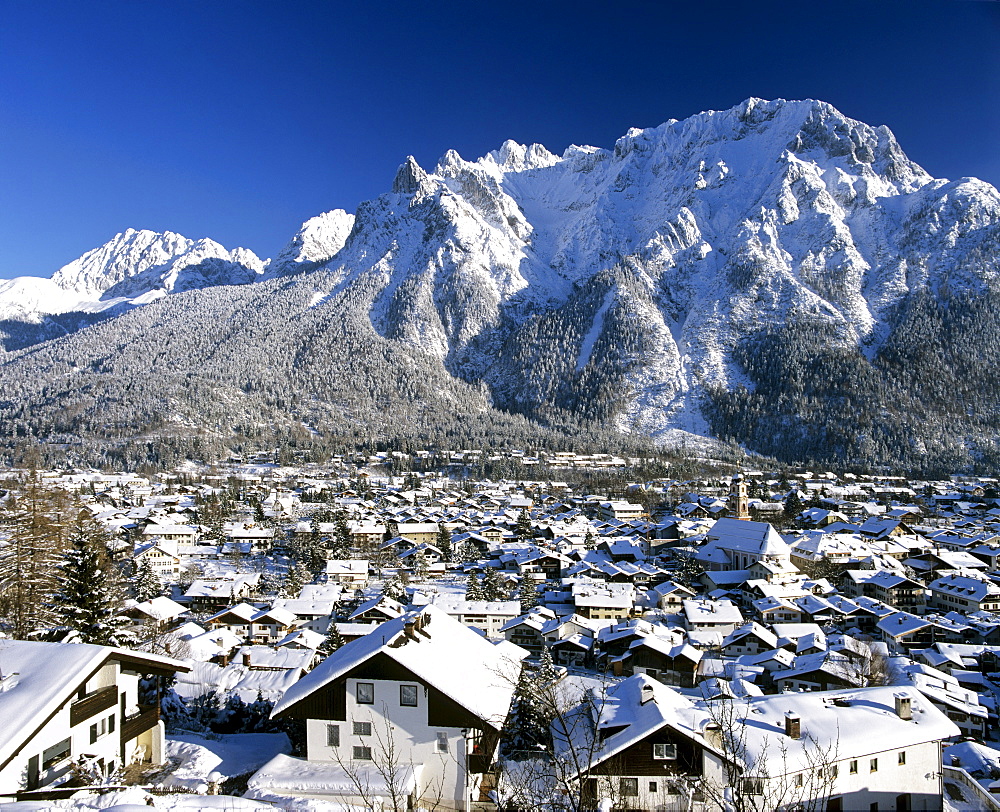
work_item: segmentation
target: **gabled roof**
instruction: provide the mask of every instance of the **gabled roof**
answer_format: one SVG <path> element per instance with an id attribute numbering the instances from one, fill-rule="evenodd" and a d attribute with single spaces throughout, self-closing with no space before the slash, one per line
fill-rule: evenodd
<path id="1" fill-rule="evenodd" d="M 189 666 L 170 658 L 105 646 L 10 640 L 0 640 L 0 721 L 0 769 L 4 766 L 36 732 L 66 703 L 71 700 L 80 685 L 109 660 L 118 660 L 141 672 L 145 667 L 151 673 L 189 671 Z"/>
<path id="2" fill-rule="evenodd" d="M 506 717 L 522 660 L 529 652 L 504 641 L 495 645 L 432 604 L 417 612 L 410 612 L 381 624 L 377 630 L 342 646 L 286 692 L 273 711 L 273 717 L 286 712 L 294 705 L 379 654 L 388 657 L 495 729 L 500 729 Z M 418 631 L 415 624 L 422 624 Z"/>

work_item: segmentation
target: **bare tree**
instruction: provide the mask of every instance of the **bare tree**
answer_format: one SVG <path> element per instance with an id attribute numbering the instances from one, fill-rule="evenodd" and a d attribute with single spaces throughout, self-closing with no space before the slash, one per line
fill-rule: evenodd
<path id="1" fill-rule="evenodd" d="M 419 779 L 420 772 L 409 756 L 411 749 L 402 745 L 396 738 L 396 726 L 392 723 L 387 706 L 383 705 L 381 722 L 360 722 L 356 724 L 368 725 L 371 737 L 369 745 L 351 745 L 349 758 L 345 755 L 347 747 L 335 748 L 335 759 L 353 790 L 352 794 L 361 800 L 364 807 L 370 810 L 386 809 L 392 812 L 403 812 L 418 807 L 432 812 L 441 805 L 445 789 L 444 770 L 440 770 L 439 777 L 421 787 Z"/>
<path id="2" fill-rule="evenodd" d="M 752 744 L 749 740 L 748 716 L 752 713 L 750 702 L 726 698 L 707 703 L 709 718 L 705 731 L 707 743 L 719 755 L 718 772 L 706 771 L 696 787 L 707 800 L 735 812 L 772 812 L 776 810 L 795 810 L 799 812 L 819 812 L 825 808 L 837 776 L 837 754 L 839 734 L 827 743 L 808 732 L 802 734 L 798 717 L 788 718 L 785 732 L 770 731 Z M 790 743 L 797 740 L 803 744 L 794 746 Z"/>

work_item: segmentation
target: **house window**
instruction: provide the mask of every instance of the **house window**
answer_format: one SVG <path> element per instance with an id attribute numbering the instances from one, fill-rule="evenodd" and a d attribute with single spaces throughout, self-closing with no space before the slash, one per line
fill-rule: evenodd
<path id="1" fill-rule="evenodd" d="M 417 686 L 413 685 L 400 685 L 400 705 L 415 707 L 417 706 Z"/>
<path id="2" fill-rule="evenodd" d="M 656 760 L 673 760 L 677 758 L 677 749 L 675 744 L 659 743 L 653 743 L 653 758 Z"/>
<path id="3" fill-rule="evenodd" d="M 449 753 L 448 740 L 448 735 L 444 732 L 436 732 L 436 746 L 435 751 L 438 753 Z"/>
<path id="4" fill-rule="evenodd" d="M 906 752 L 901 750 L 898 754 L 898 765 L 906 765 Z"/>
<path id="5" fill-rule="evenodd" d="M 850 761 L 849 770 L 850 774 L 856 774 L 858 771 L 858 762 L 856 759 Z"/>
<path id="6" fill-rule="evenodd" d="M 69 757 L 71 749 L 71 738 L 68 738 L 44 750 L 42 756 L 42 767 L 45 771 L 64 759 Z"/>
<path id="7" fill-rule="evenodd" d="M 620 794 L 624 797 L 633 797 L 638 796 L 638 778 L 634 778 L 622 777 L 620 780 Z"/>
<path id="8" fill-rule="evenodd" d="M 657 781 L 650 781 L 648 785 L 648 789 L 649 793 L 654 794 L 657 792 Z"/>
<path id="9" fill-rule="evenodd" d="M 743 780 L 744 793 L 747 795 L 763 795 L 763 779 L 758 777 L 748 777 Z"/>
<path id="10" fill-rule="evenodd" d="M 100 738 L 108 733 L 109 719 L 112 733 L 114 729 L 114 715 L 103 719 L 91 725 L 89 730 L 90 736 L 90 743 L 93 744 Z"/>
<path id="11" fill-rule="evenodd" d="M 878 769 L 878 759 L 873 757 L 870 761 L 870 772 L 876 772 Z"/>
<path id="12" fill-rule="evenodd" d="M 366 736 L 371 735 L 371 722 L 363 722 L 355 721 L 353 724 L 353 735 Z"/>
<path id="13" fill-rule="evenodd" d="M 361 760 L 372 761 L 372 752 L 370 747 L 364 746 L 353 746 L 353 760 Z"/>
<path id="14" fill-rule="evenodd" d="M 327 738 L 327 747 L 340 747 L 340 730 L 339 725 L 329 724 L 326 726 Z"/>
<path id="15" fill-rule="evenodd" d="M 356 686 L 356 698 L 358 704 L 374 704 L 374 684 L 366 682 L 358 682 Z"/>

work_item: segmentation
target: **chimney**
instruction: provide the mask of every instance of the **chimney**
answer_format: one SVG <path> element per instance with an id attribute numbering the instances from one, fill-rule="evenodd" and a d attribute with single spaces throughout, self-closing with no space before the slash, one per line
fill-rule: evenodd
<path id="1" fill-rule="evenodd" d="M 785 715 L 785 732 L 788 737 L 794 739 L 799 739 L 801 735 L 801 720 L 799 716 L 789 711 Z"/>
<path id="2" fill-rule="evenodd" d="M 640 699 L 640 704 L 643 705 L 650 701 L 655 701 L 654 690 L 652 684 L 644 683 L 641 688 Z"/>
<path id="3" fill-rule="evenodd" d="M 708 745 L 718 750 L 722 749 L 723 742 L 722 733 L 722 726 L 715 722 L 710 722 L 703 728 L 703 734 Z"/>
<path id="4" fill-rule="evenodd" d="M 416 621 L 411 619 L 404 623 L 404 633 L 407 638 L 414 641 L 418 640 L 416 633 Z"/>
<path id="5" fill-rule="evenodd" d="M 912 720 L 912 700 L 910 696 L 904 693 L 894 694 L 895 706 L 895 711 L 900 719 L 908 721 Z"/>
<path id="6" fill-rule="evenodd" d="M 249 668 L 251 665 L 251 653 L 245 650 L 242 654 L 242 661 L 244 666 Z"/>

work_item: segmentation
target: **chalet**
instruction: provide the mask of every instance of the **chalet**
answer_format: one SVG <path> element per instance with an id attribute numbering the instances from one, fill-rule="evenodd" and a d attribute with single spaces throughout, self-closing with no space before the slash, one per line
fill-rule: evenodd
<path id="1" fill-rule="evenodd" d="M 274 709 L 272 716 L 302 719 L 306 724 L 306 762 L 278 755 L 250 779 L 250 793 L 268 791 L 317 797 L 335 797 L 341 803 L 363 806 L 372 802 L 360 796 L 359 786 L 367 787 L 373 796 L 405 798 L 407 808 L 427 807 L 466 810 L 479 798 L 484 775 L 492 765 L 525 652 L 507 643 L 494 645 L 432 605 L 387 622 L 378 631 L 339 648 L 286 692 Z M 386 768 L 394 751 L 402 768 Z"/>
<path id="2" fill-rule="evenodd" d="M 655 635 L 649 635 L 633 641 L 624 657 L 613 660 L 611 664 L 616 675 L 642 673 L 664 684 L 689 688 L 694 687 L 697 680 L 699 665 L 703 657 L 702 651 L 686 643 Z"/>
<path id="3" fill-rule="evenodd" d="M 348 617 L 348 621 L 355 623 L 381 623 L 400 616 L 405 611 L 403 604 L 383 595 L 364 602 Z"/>
<path id="4" fill-rule="evenodd" d="M 546 642 L 543 631 L 548 623 L 556 618 L 555 612 L 543 607 L 535 607 L 527 613 L 509 621 L 500 629 L 506 640 L 528 651 L 531 655 L 538 656 L 546 646 Z"/>
<path id="5" fill-rule="evenodd" d="M 163 723 L 159 719 L 158 697 L 146 697 L 139 685 L 142 676 L 169 676 L 189 670 L 187 665 L 165 657 L 103 646 L 4 640 L 0 649 L 0 793 L 0 800 L 29 799 L 31 791 L 67 780 L 73 764 L 86 762 L 108 773 L 137 762 L 163 763 L 164 757 Z"/>
<path id="6" fill-rule="evenodd" d="M 226 608 L 206 619 L 205 624 L 209 630 L 224 629 L 241 638 L 247 639 L 251 638 L 251 629 L 253 618 L 259 614 L 258 608 L 246 603 L 239 603 L 231 607 Z"/>
<path id="7" fill-rule="evenodd" d="M 744 620 L 738 608 L 732 601 L 724 600 L 689 599 L 683 601 L 683 609 L 686 627 L 691 631 L 702 632 L 716 632 L 725 637 L 743 624 Z"/>
<path id="8" fill-rule="evenodd" d="M 572 594 L 575 612 L 585 618 L 594 619 L 616 620 L 629 617 L 633 610 L 635 599 L 635 590 L 633 584 L 604 584 L 591 581 L 577 581 L 572 584 Z"/>
<path id="9" fill-rule="evenodd" d="M 255 612 L 251 617 L 250 626 L 250 637 L 256 644 L 275 644 L 304 624 L 295 613 L 283 608 L 270 608 Z"/>
<path id="10" fill-rule="evenodd" d="M 553 725 L 560 763 L 580 764 L 579 753 L 587 752 L 586 767 L 577 775 L 584 808 L 604 806 L 635 810 L 691 808 L 696 793 L 706 809 L 739 808 L 803 808 L 820 801 L 827 810 L 882 808 L 940 810 L 942 805 L 941 741 L 957 734 L 958 728 L 917 691 L 890 687 L 726 699 L 697 704 L 641 674 L 585 698 L 561 725 Z"/>
<path id="11" fill-rule="evenodd" d="M 245 575 L 236 575 L 230 578 L 204 579 L 196 579 L 184 594 L 184 601 L 190 604 L 192 610 L 199 612 L 217 612 L 255 593 L 260 576 L 259 572 Z"/>
<path id="12" fill-rule="evenodd" d="M 505 637 L 504 630 L 508 624 L 521 614 L 519 601 L 471 601 L 451 595 L 436 595 L 433 600 L 434 605 L 463 624 L 477 629 L 487 637 L 495 639 Z"/>
<path id="13" fill-rule="evenodd" d="M 896 608 L 916 612 L 922 612 L 926 603 L 926 591 L 922 584 L 899 573 L 883 570 L 847 570 L 841 577 L 840 584 L 845 595 L 849 597 L 870 597 Z"/>
<path id="14" fill-rule="evenodd" d="M 327 560 L 325 574 L 328 582 L 336 583 L 346 587 L 363 588 L 367 585 L 369 573 L 369 561 L 360 559 Z"/>
<path id="15" fill-rule="evenodd" d="M 152 540 L 145 540 L 136 546 L 132 556 L 134 566 L 147 565 L 162 580 L 176 580 L 180 574 L 182 567 L 182 560 L 179 554 L 175 543 Z"/>

